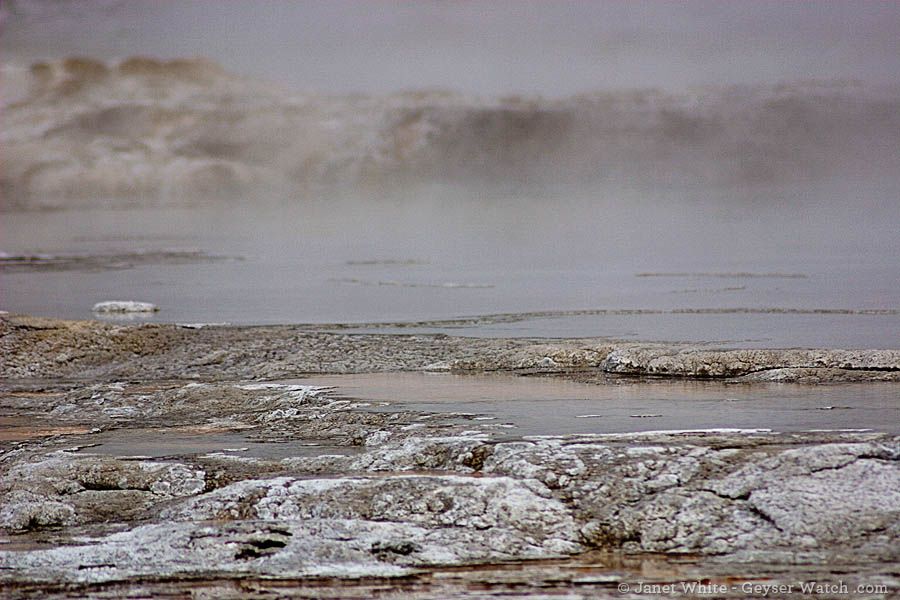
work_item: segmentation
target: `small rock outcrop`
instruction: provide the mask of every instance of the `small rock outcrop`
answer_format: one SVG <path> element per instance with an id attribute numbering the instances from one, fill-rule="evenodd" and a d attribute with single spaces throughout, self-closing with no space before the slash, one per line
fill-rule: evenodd
<path id="1" fill-rule="evenodd" d="M 158 307 L 152 303 L 123 300 L 107 301 L 99 302 L 93 305 L 92 311 L 96 313 L 146 313 L 159 311 Z"/>

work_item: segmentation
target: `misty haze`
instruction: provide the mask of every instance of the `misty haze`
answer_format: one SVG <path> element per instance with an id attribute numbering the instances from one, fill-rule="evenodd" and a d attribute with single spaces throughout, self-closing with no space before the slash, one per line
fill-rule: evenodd
<path id="1" fill-rule="evenodd" d="M 13 2 L 4 6 L 3 249 L 3 309 L 82 319 L 96 301 L 131 294 L 162 306 L 155 320 L 247 323 L 419 321 L 502 313 L 549 313 L 553 319 L 524 317 L 502 335 L 581 335 L 776 345 L 892 346 L 898 338 L 897 177 L 900 162 L 896 27 L 899 12 L 894 5 L 703 3 L 681 6 L 651 3 L 337 3 Z M 29 256 L 63 257 L 123 254 L 115 269 L 34 269 L 20 263 Z M 654 309 L 655 315 L 588 314 L 566 319 L 564 311 Z M 166 251 L 204 253 L 218 259 L 168 262 Z M 768 316 L 715 312 L 724 309 L 778 309 Z M 665 316 L 679 309 L 713 310 L 703 317 Z M 151 254 L 133 267 L 127 255 Z M 464 333 L 499 332 L 487 325 Z"/>
<path id="2" fill-rule="evenodd" d="M 478 597 L 484 591 L 515 594 L 531 584 L 576 597 L 620 597 L 637 581 L 850 581 L 884 599 L 898 590 L 900 412 L 900 3 L 865 1 L 315 1 L 0 0 L 0 583 L 30 598 L 106 594 L 312 597 L 331 585 L 353 597 Z"/>

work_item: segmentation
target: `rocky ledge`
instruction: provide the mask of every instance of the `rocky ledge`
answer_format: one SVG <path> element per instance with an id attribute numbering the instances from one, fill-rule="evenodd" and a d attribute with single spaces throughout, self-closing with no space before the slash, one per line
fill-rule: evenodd
<path id="1" fill-rule="evenodd" d="M 0 316 L 0 376 L 9 378 L 54 377 L 185 379 L 221 378 L 270 380 L 319 373 L 350 373 L 415 370 L 468 372 L 475 371 L 499 371 L 523 373 L 590 373 L 599 379 L 605 376 L 641 376 L 709 378 L 740 378 L 750 381 L 900 381 L 900 350 L 800 350 L 714 350 L 668 344 L 640 344 L 599 339 L 545 340 L 472 338 L 432 335 L 351 334 L 323 331 L 323 326 L 284 325 L 274 326 L 233 326 L 190 324 L 112 324 L 95 321 L 69 321 L 17 315 Z"/>
<path id="2" fill-rule="evenodd" d="M 6 316 L 2 321 L 2 379 L 0 392 L 0 589 L 5 597 L 144 597 L 151 595 L 432 598 L 567 594 L 567 598 L 638 597 L 658 585 L 667 596 L 727 598 L 800 595 L 803 585 L 819 585 L 815 597 L 896 597 L 900 584 L 900 436 L 868 431 L 775 432 L 766 430 L 716 430 L 516 437 L 481 424 L 475 416 L 380 409 L 327 388 L 249 380 L 307 373 L 400 369 L 491 369 L 525 373 L 547 372 L 593 379 L 642 375 L 733 377 L 750 382 L 791 369 L 824 380 L 839 372 L 890 378 L 897 372 L 898 351 L 715 351 L 591 341 L 472 340 L 435 336 L 340 335 L 294 327 L 230 327 L 124 326 Z M 240 447 L 204 449 L 200 441 L 216 435 L 260 448 L 253 456 Z M 191 437 L 151 456 L 142 453 L 148 442 L 176 434 Z"/>

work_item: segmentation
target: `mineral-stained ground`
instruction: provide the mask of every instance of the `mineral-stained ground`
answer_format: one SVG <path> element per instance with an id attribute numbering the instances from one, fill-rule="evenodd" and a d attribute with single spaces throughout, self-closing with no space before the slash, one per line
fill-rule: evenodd
<path id="1" fill-rule="evenodd" d="M 114 598 L 129 597 L 259 598 L 642 597 L 900 597 L 900 436 L 872 431 L 812 431 L 724 430 L 502 437 L 470 415 L 367 409 L 367 401 L 341 396 L 331 389 L 282 381 L 310 375 L 422 370 L 566 377 L 601 385 L 627 378 L 721 378 L 751 386 L 766 381 L 820 383 L 900 380 L 900 350 L 714 350 L 593 340 L 477 339 L 419 335 L 351 335 L 298 326 L 245 327 L 112 324 L 5 315 L 0 320 L 0 592 L 4 598 Z M 143 451 L 168 435 L 183 440 L 166 452 L 147 455 Z M 209 440 L 234 440 L 235 447 L 209 450 Z M 121 446 L 118 452 L 97 452 L 98 440 Z M 253 442 L 254 453 L 236 446 Z"/>

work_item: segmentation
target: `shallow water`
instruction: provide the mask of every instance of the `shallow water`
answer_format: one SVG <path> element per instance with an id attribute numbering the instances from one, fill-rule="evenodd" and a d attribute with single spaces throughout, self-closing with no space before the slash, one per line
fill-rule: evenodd
<path id="1" fill-rule="evenodd" d="M 599 337 L 635 340 L 663 340 L 749 347 L 815 346 L 861 348 L 897 347 L 900 338 L 900 272 L 894 182 L 883 181 L 853 188 L 866 197 L 858 203 L 880 213 L 856 214 L 857 207 L 832 205 L 826 215 L 819 210 L 852 189 L 808 184 L 768 190 L 778 201 L 753 205 L 761 189 L 679 190 L 642 195 L 632 191 L 610 192 L 610 197 L 541 195 L 479 198 L 442 189 L 426 190 L 412 198 L 297 198 L 290 204 L 229 204 L 183 208 L 5 213 L 0 221 L 0 310 L 66 318 L 92 318 L 91 307 L 98 301 L 124 299 L 152 302 L 161 310 L 147 318 L 160 322 L 301 323 L 378 323 L 425 321 L 417 330 L 479 336 Z M 508 316 L 459 322 L 429 322 L 497 313 Z M 810 201 L 810 194 L 827 192 L 831 197 Z M 43 255 L 29 262 L 16 257 Z"/>
<path id="2" fill-rule="evenodd" d="M 356 449 L 343 446 L 331 446 L 310 440 L 293 440 L 281 442 L 256 440 L 250 434 L 239 432 L 211 432 L 201 429 L 191 431 L 182 429 L 122 429 L 92 434 L 88 439 L 90 444 L 82 447 L 81 452 L 119 456 L 159 458 L 170 458 L 188 455 L 220 454 L 235 457 L 277 460 L 289 457 L 305 457 L 355 453 Z"/>
<path id="3" fill-rule="evenodd" d="M 388 406 L 369 410 L 411 410 L 478 415 L 470 422 L 473 428 L 509 436 L 624 433 L 664 430 L 731 429 L 770 429 L 777 432 L 853 429 L 900 433 L 900 408 L 895 400 L 900 396 L 900 384 L 840 385 L 819 386 L 771 384 L 745 385 L 698 381 L 637 382 L 629 380 L 611 381 L 609 385 L 595 385 L 548 377 L 521 377 L 505 375 L 466 375 L 419 373 L 379 373 L 373 374 L 326 376 L 300 380 L 304 385 L 335 386 L 335 394 L 371 401 L 388 402 Z"/>

